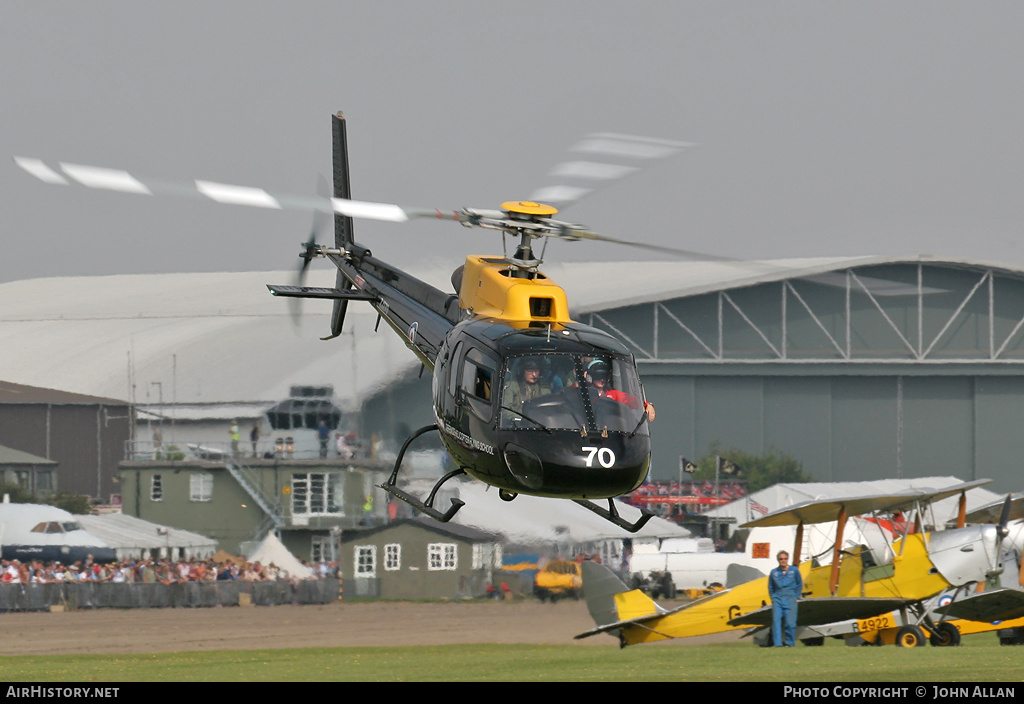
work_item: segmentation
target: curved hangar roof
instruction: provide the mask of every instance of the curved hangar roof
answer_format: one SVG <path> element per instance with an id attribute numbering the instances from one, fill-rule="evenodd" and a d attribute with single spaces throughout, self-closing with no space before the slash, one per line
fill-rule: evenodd
<path id="1" fill-rule="evenodd" d="M 293 325 L 288 302 L 269 295 L 265 284 L 292 282 L 295 272 L 253 272 L 249 273 L 201 273 L 33 279 L 0 284 L 0 373 L 5 381 L 151 404 L 276 401 L 287 396 L 292 385 L 333 384 L 338 401 L 348 407 L 418 364 L 396 336 L 383 329 L 375 334 L 376 313 L 369 305 L 351 304 L 343 336 L 327 343 L 319 339 L 329 329 L 329 302 L 304 301 L 300 326 Z M 852 266 L 924 262 L 961 267 L 993 267 L 980 262 L 909 257 L 856 257 L 743 262 L 687 262 L 573 263 L 544 266 L 545 273 L 566 289 L 574 314 L 691 295 L 788 278 L 821 276 Z M 450 290 L 450 269 L 438 267 L 413 273 L 444 290 Z M 311 270 L 307 285 L 333 286 L 332 270 Z M 609 287 L 608 281 L 629 283 Z"/>

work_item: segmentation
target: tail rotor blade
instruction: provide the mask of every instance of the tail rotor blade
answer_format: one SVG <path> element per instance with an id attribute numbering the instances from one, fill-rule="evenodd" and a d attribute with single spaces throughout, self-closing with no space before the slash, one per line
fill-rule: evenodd
<path id="1" fill-rule="evenodd" d="M 300 256 L 303 260 L 296 275 L 295 283 L 296 287 L 304 287 L 311 260 L 316 256 L 318 249 L 318 242 L 324 239 L 331 226 L 331 216 L 328 211 L 319 208 L 314 210 L 313 217 L 309 239 L 302 245 L 303 249 Z M 302 305 L 300 298 L 289 298 L 289 305 L 290 313 L 294 325 L 298 327 L 300 321 Z M 319 173 L 317 188 L 318 195 L 326 199 L 328 198 L 328 185 L 324 176 Z"/>

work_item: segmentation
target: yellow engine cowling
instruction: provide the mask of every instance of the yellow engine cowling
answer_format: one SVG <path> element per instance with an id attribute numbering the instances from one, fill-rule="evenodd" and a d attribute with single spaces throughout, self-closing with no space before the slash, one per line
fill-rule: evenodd
<path id="1" fill-rule="evenodd" d="M 466 260 L 459 297 L 461 309 L 469 310 L 476 316 L 489 317 L 518 322 L 527 321 L 537 321 L 545 323 L 570 323 L 567 298 L 563 289 L 539 272 L 532 278 L 521 278 L 513 276 L 514 269 L 502 258 L 470 255 Z"/>

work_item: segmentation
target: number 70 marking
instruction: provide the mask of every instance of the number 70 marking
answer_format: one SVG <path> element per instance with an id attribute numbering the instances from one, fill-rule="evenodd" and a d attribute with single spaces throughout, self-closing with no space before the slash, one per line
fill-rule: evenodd
<path id="1" fill-rule="evenodd" d="M 584 459 L 586 467 L 593 467 L 595 455 L 601 467 L 606 468 L 611 468 L 614 464 L 616 459 L 614 453 L 610 448 L 602 447 L 602 448 L 587 446 L 581 448 L 585 455 Z"/>

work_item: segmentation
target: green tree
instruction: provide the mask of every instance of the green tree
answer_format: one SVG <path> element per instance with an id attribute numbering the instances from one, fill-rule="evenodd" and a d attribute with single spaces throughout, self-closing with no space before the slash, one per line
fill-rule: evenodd
<path id="1" fill-rule="evenodd" d="M 765 455 L 756 455 L 736 449 L 721 449 L 717 442 L 710 447 L 709 454 L 699 460 L 697 469 L 692 476 L 694 480 L 714 480 L 716 476 L 716 464 L 718 456 L 738 468 L 738 473 L 732 474 L 719 473 L 719 479 L 745 479 L 747 483 L 747 492 L 751 493 L 778 483 L 803 483 L 812 481 L 812 477 L 803 470 L 802 463 L 791 456 L 772 448 Z"/>
<path id="2" fill-rule="evenodd" d="M 2 500 L 3 495 L 7 495 L 11 503 L 30 503 L 34 502 L 34 497 L 31 492 L 17 484 L 5 482 L 0 482 L 0 500 Z"/>
<path id="3" fill-rule="evenodd" d="M 19 504 L 30 503 L 42 503 L 51 505 L 77 515 L 83 515 L 91 513 L 92 508 L 89 496 L 76 494 L 62 490 L 56 492 L 45 499 L 41 499 L 17 484 L 5 483 L 0 482 L 0 497 L 7 494 L 10 502 Z"/>
<path id="4" fill-rule="evenodd" d="M 86 515 L 91 513 L 92 509 L 91 502 L 88 496 L 76 494 L 61 490 L 58 490 L 44 502 L 46 503 L 76 515 Z"/>

